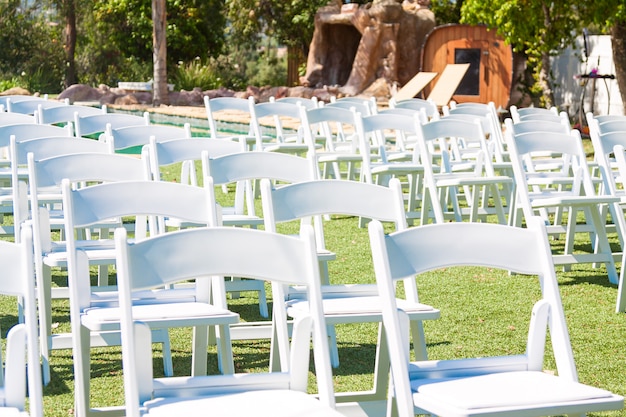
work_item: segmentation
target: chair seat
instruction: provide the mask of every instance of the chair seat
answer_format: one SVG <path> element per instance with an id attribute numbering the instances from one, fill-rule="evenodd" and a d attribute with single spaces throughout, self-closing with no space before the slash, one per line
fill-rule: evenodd
<path id="1" fill-rule="evenodd" d="M 437 184 L 441 186 L 486 185 L 492 184 L 495 185 L 507 183 L 513 183 L 513 179 L 511 177 L 503 176 L 477 176 L 472 173 L 455 173 L 449 174 L 434 175 L 437 181 Z"/>
<path id="2" fill-rule="evenodd" d="M 372 174 L 387 173 L 392 173 L 396 174 L 409 173 L 423 172 L 424 170 L 423 166 L 418 164 L 408 163 L 394 163 L 390 164 L 378 165 L 373 165 L 371 170 Z"/>
<path id="3" fill-rule="evenodd" d="M 514 415 L 540 415 L 578 413 L 594 410 L 599 410 L 598 403 L 607 403 L 607 409 L 614 409 L 615 405 L 623 402 L 623 398 L 605 390 L 585 385 L 560 377 L 537 371 L 520 371 L 499 373 L 448 380 L 425 380 L 423 384 L 418 380 L 411 383 L 416 406 L 434 414 L 452 416 L 466 416 L 478 414 L 523 410 L 528 410 L 528 412 Z M 589 404 L 593 404 L 592 408 L 587 408 Z"/>
<path id="4" fill-rule="evenodd" d="M 605 196 L 579 196 L 563 195 L 563 196 L 540 198 L 536 198 L 531 201 L 531 204 L 533 208 L 560 206 L 564 205 L 573 206 L 596 206 L 602 204 L 608 204 L 617 203 L 621 200 L 617 197 Z"/>
<path id="5" fill-rule="evenodd" d="M 179 398 L 170 399 L 166 398 L 157 399 L 146 403 L 147 409 L 143 416 L 160 417 L 158 416 L 169 417 L 177 415 L 183 415 L 187 417 L 200 416 L 207 416 L 207 411 L 220 417 L 239 417 L 244 416 L 267 417 L 339 417 L 343 416 L 339 412 L 324 405 L 314 397 L 302 392 L 287 390 L 261 390 L 215 396 L 191 397 L 183 401 Z"/>
<path id="6" fill-rule="evenodd" d="M 0 407 L 0 417 L 29 417 L 29 413 L 25 411 L 21 411 L 17 408 L 13 407 Z"/>
<path id="7" fill-rule="evenodd" d="M 186 326 L 193 326 L 202 324 L 221 325 L 233 324 L 239 322 L 239 314 L 208 304 L 191 302 L 181 303 L 175 302 L 165 303 L 133 305 L 133 315 L 136 320 L 158 327 L 176 327 L 178 321 L 184 322 Z M 119 307 L 110 308 L 93 308 L 85 309 L 81 319 L 83 324 L 93 330 L 118 330 L 121 315 Z"/>
<path id="8" fill-rule="evenodd" d="M 195 302 L 195 288 L 191 286 L 171 289 L 150 290 L 138 291 L 132 293 L 137 300 L 137 305 L 161 303 L 184 302 Z M 116 286 L 108 286 L 106 287 L 97 287 L 97 291 L 92 291 L 90 300 L 91 304 L 94 308 L 105 308 L 116 307 L 120 304 Z"/>
<path id="9" fill-rule="evenodd" d="M 362 316 L 362 322 L 382 321 L 382 309 L 380 297 L 376 295 L 372 296 L 356 296 L 346 292 L 344 296 L 334 294 L 329 298 L 324 297 L 323 302 L 324 313 L 329 324 L 337 324 L 342 322 L 342 318 L 346 319 L 346 322 L 355 323 L 355 317 Z M 419 303 L 410 302 L 402 299 L 397 299 L 398 308 L 406 312 L 410 318 L 418 318 L 422 320 L 438 319 L 440 315 L 440 311 L 431 306 Z M 292 300 L 287 303 L 288 307 L 288 315 L 295 317 L 302 314 L 308 314 L 307 300 Z"/>

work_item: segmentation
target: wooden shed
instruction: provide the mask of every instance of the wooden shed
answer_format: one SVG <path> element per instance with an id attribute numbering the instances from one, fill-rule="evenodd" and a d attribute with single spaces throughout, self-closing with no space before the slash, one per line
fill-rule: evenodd
<path id="1" fill-rule="evenodd" d="M 426 37 L 422 51 L 422 71 L 436 72 L 440 74 L 447 64 L 469 63 L 470 67 L 464 77 L 452 98 L 455 102 L 475 102 L 486 103 L 492 100 L 497 107 L 507 108 L 511 94 L 513 67 L 513 56 L 511 47 L 493 31 L 481 26 L 451 24 L 435 27 Z M 424 91 L 426 97 L 432 88 L 439 79 L 435 79 Z"/>

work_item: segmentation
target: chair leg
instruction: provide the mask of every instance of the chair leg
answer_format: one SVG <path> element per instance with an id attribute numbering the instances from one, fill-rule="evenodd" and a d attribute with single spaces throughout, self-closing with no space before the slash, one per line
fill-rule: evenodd
<path id="1" fill-rule="evenodd" d="M 50 370 L 50 351 L 52 347 L 51 330 L 52 323 L 51 316 L 51 290 L 51 272 L 49 267 L 42 264 L 41 268 L 38 272 L 39 278 L 37 281 L 37 295 L 39 303 L 40 341 L 40 346 L 42 361 L 42 374 L 43 384 L 46 385 L 50 382 L 51 377 Z"/>
<path id="2" fill-rule="evenodd" d="M 74 348 L 73 354 L 74 362 L 75 405 L 75 417 L 88 417 L 90 408 L 90 351 L 91 347 L 90 338 L 90 331 L 79 323 L 76 325 L 80 327 L 78 338 L 73 342 Z"/>

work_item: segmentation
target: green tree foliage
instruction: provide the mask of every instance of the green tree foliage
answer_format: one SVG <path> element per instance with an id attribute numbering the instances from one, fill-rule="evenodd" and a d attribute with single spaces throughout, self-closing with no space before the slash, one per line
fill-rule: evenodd
<path id="1" fill-rule="evenodd" d="M 460 22 L 461 14 L 460 10 L 463 4 L 463 0 L 432 0 L 430 6 L 435 16 L 437 25 L 451 24 Z"/>
<path id="2" fill-rule="evenodd" d="M 328 4 L 328 0 L 225 0 L 225 7 L 226 16 L 229 22 L 228 34 L 234 43 L 238 45 L 255 45 L 259 40 L 259 34 L 263 34 L 278 41 L 279 43 L 299 49 L 306 55 L 313 35 L 315 14 L 320 7 Z"/>
<path id="3" fill-rule="evenodd" d="M 540 104 L 548 106 L 553 104 L 552 91 L 550 83 L 550 56 L 558 54 L 565 47 L 572 43 L 574 36 L 582 30 L 580 16 L 579 3 L 560 0 L 553 1 L 541 0 L 496 0 L 488 2 L 480 0 L 465 0 L 461 9 L 461 21 L 470 24 L 484 24 L 493 29 L 509 43 L 516 52 L 523 53 L 527 57 L 529 64 L 536 68 L 536 79 L 543 96 L 543 100 Z"/>
<path id="4" fill-rule="evenodd" d="M 80 23 L 77 61 L 82 82 L 94 84 L 101 83 L 112 85 L 121 80 L 147 80 L 152 78 L 152 53 L 153 55 L 151 0 L 95 0 L 89 7 Z M 222 13 L 223 0 L 167 0 L 167 28 L 168 60 L 169 66 L 173 66 L 180 61 L 189 62 L 198 57 L 202 59 L 218 55 L 223 51 L 225 20 Z"/>
<path id="5" fill-rule="evenodd" d="M 221 13 L 223 4 L 222 0 L 167 0 L 167 29 L 168 57 L 172 63 L 221 53 L 224 42 L 223 30 L 225 23 Z M 152 19 L 151 0 L 96 0 L 93 6 L 93 18 L 98 32 L 106 34 L 107 45 L 116 47 L 123 57 L 133 57 L 148 61 L 152 61 Z"/>
<path id="6" fill-rule="evenodd" d="M 28 6 L 23 1 L 15 0 L 0 1 L 0 78 L 14 80 L 15 84 L 34 92 L 57 92 L 61 89 L 63 78 L 63 50 L 59 40 L 60 31 L 58 27 L 49 24 L 40 2 L 30 2 Z"/>

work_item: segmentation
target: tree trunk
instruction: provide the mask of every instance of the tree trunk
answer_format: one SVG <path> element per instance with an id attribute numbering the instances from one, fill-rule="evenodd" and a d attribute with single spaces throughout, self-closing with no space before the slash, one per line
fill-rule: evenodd
<path id="1" fill-rule="evenodd" d="M 65 14 L 64 47 L 66 66 L 64 82 L 64 86 L 67 90 L 68 87 L 77 83 L 77 79 L 75 61 L 75 50 L 77 37 L 76 20 L 76 9 L 74 0 L 66 0 L 64 6 Z"/>
<path id="2" fill-rule="evenodd" d="M 154 63 L 153 76 L 154 80 L 153 85 L 153 106 L 158 106 L 162 104 L 169 104 L 168 93 L 166 60 L 167 56 L 166 33 L 166 0 L 152 0 L 153 36 L 153 65 Z"/>
<path id="3" fill-rule="evenodd" d="M 626 21 L 617 21 L 611 29 L 613 59 L 615 67 L 616 77 L 617 83 L 619 88 L 622 101 L 626 107 Z M 626 114 L 626 109 L 623 113 Z"/>

